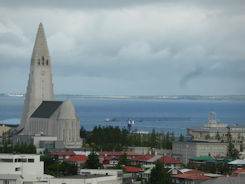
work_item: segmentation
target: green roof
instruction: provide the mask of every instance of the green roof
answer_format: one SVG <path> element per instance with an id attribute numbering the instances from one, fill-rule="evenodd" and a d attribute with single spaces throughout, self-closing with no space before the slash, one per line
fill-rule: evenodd
<path id="1" fill-rule="evenodd" d="M 191 160 L 202 161 L 211 162 L 216 162 L 216 161 L 213 157 L 209 156 L 202 156 L 198 157 L 193 157 L 188 159 Z"/>

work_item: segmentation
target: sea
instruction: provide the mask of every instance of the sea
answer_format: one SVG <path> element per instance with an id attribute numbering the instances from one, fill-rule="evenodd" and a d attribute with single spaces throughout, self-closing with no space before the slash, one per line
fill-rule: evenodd
<path id="1" fill-rule="evenodd" d="M 230 125 L 240 124 L 241 125 L 245 125 L 245 101 L 231 100 L 187 100 L 183 99 L 179 100 L 167 99 L 141 98 L 127 98 L 79 97 L 70 97 L 71 102 L 74 104 L 76 112 L 80 120 L 80 124 L 87 130 L 92 130 L 94 126 L 118 126 L 121 128 L 128 128 L 128 121 L 133 119 L 134 123 L 130 129 L 145 132 L 151 132 L 154 128 L 156 132 L 173 132 L 176 134 L 185 134 L 187 128 L 198 126 L 202 126 L 208 122 L 208 114 L 212 111 L 216 112 L 217 122 L 220 123 L 226 123 Z M 21 117 L 24 101 L 24 97 L 8 96 L 0 96 L 0 123 L 4 123 L 19 124 Z M 55 100 L 62 101 L 67 97 L 59 97 Z"/>

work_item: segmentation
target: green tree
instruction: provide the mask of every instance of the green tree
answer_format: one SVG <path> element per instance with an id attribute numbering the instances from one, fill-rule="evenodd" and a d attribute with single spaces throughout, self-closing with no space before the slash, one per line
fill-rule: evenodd
<path id="1" fill-rule="evenodd" d="M 184 140 L 184 136 L 181 134 L 180 133 L 179 140 L 181 142 L 185 141 Z"/>
<path id="2" fill-rule="evenodd" d="M 155 129 L 153 129 L 151 134 L 150 141 L 150 147 L 152 148 L 156 148 L 157 144 L 157 139 L 155 131 Z"/>
<path id="3" fill-rule="evenodd" d="M 229 141 L 227 149 L 227 156 L 230 158 L 239 158 L 239 151 L 235 148 L 234 144 L 230 141 Z"/>
<path id="4" fill-rule="evenodd" d="M 129 165 L 130 162 L 128 158 L 127 159 L 127 154 L 125 153 L 122 155 L 120 155 L 118 163 L 119 168 L 120 167 L 124 165 L 125 166 Z"/>
<path id="5" fill-rule="evenodd" d="M 88 157 L 84 167 L 88 169 L 97 169 L 102 165 L 99 163 L 99 159 L 97 154 L 93 151 L 93 152 L 90 153 Z"/>
<path id="6" fill-rule="evenodd" d="M 171 179 L 170 174 L 169 174 L 167 169 L 165 168 L 164 167 L 163 163 L 159 162 L 157 162 L 155 166 L 152 170 L 150 176 L 149 183 L 152 184 L 171 184 Z"/>
<path id="7" fill-rule="evenodd" d="M 216 140 L 220 140 L 221 138 L 218 131 L 216 133 L 215 139 L 216 137 Z"/>
<path id="8" fill-rule="evenodd" d="M 230 132 L 230 130 L 229 128 L 227 135 L 227 141 L 230 142 L 232 141 L 232 136 Z"/>
<path id="9" fill-rule="evenodd" d="M 243 143 L 241 143 L 240 146 L 240 152 L 243 152 L 244 148 Z"/>

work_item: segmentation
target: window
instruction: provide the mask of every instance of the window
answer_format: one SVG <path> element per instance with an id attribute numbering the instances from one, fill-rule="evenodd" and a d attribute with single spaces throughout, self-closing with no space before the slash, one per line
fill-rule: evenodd
<path id="1" fill-rule="evenodd" d="M 46 60 L 46 65 L 48 65 L 48 60 Z"/>
<path id="2" fill-rule="evenodd" d="M 44 65 L 44 56 L 42 56 L 42 65 Z"/>
<path id="3" fill-rule="evenodd" d="M 40 59 L 38 59 L 38 64 L 40 67 Z"/>
<path id="4" fill-rule="evenodd" d="M 26 158 L 22 158 L 21 161 L 22 162 L 27 162 L 27 159 Z"/>
<path id="5" fill-rule="evenodd" d="M 20 167 L 16 167 L 18 168 L 15 168 L 15 171 L 20 171 Z"/>
<path id="6" fill-rule="evenodd" d="M 13 159 L 0 159 L 0 162 L 13 162 Z"/>
<path id="7" fill-rule="evenodd" d="M 3 184 L 9 184 L 9 180 L 3 180 Z"/>
<path id="8" fill-rule="evenodd" d="M 33 164 L 34 160 L 35 159 L 28 159 L 28 162 L 32 162 Z"/>

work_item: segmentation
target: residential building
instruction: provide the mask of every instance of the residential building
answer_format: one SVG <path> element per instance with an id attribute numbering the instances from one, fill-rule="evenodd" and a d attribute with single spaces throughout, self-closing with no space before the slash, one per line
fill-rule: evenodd
<path id="1" fill-rule="evenodd" d="M 205 172 L 193 169 L 180 169 L 178 173 L 178 174 L 171 175 L 172 181 L 173 184 L 198 184 L 202 183 L 202 182 L 207 180 L 211 180 L 213 178 L 204 175 L 205 173 Z"/>
<path id="2" fill-rule="evenodd" d="M 242 160 L 238 159 L 233 161 L 232 161 L 228 163 L 229 169 L 232 171 L 239 169 L 245 169 L 245 160 Z"/>

